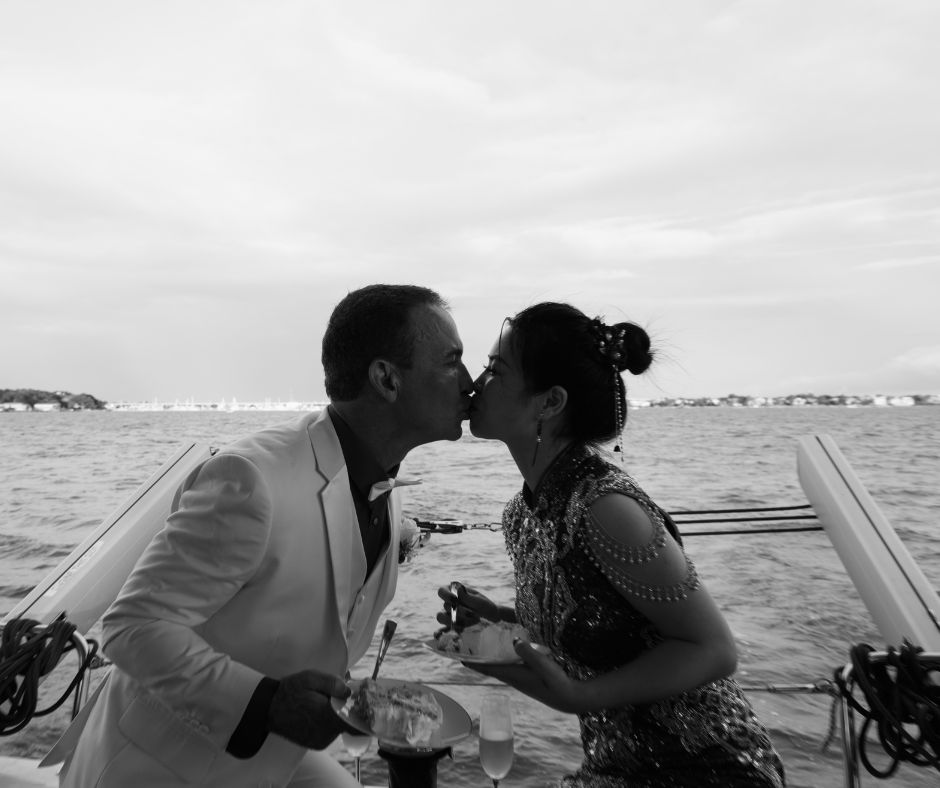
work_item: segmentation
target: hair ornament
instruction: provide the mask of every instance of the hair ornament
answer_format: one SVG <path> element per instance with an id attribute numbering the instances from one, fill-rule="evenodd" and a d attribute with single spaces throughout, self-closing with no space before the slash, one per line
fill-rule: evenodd
<path id="1" fill-rule="evenodd" d="M 616 327 L 607 326 L 599 318 L 595 318 L 590 321 L 590 327 L 596 338 L 596 347 L 603 360 L 610 364 L 612 371 L 614 410 L 616 433 L 617 438 L 613 449 L 614 453 L 619 453 L 623 463 L 623 434 L 624 416 L 621 406 L 620 387 L 624 385 L 619 373 L 626 368 L 626 352 L 624 346 L 626 331 L 622 326 Z"/>
<path id="2" fill-rule="evenodd" d="M 626 332 L 623 327 L 612 327 L 605 325 L 599 318 L 595 318 L 590 321 L 591 330 L 596 338 L 596 348 L 601 357 L 616 368 L 618 372 L 626 368 L 626 354 L 624 343 Z"/>

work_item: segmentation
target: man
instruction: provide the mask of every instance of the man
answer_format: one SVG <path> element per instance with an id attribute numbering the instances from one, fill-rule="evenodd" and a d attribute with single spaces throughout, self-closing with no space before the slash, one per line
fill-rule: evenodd
<path id="1" fill-rule="evenodd" d="M 103 620 L 104 651 L 115 667 L 63 739 L 77 741 L 59 778 L 67 788 L 160 788 L 172 786 L 358 786 L 334 759 L 321 752 L 343 728 L 329 701 L 348 695 L 343 676 L 368 648 L 378 620 L 396 588 L 401 507 L 394 481 L 399 464 L 411 448 L 431 441 L 460 438 L 472 388 L 456 327 L 440 296 L 422 287 L 374 284 L 348 294 L 333 311 L 323 342 L 322 359 L 330 405 L 320 413 L 252 435 L 222 450 L 193 471 L 177 492 L 167 524 L 145 551 Z"/>

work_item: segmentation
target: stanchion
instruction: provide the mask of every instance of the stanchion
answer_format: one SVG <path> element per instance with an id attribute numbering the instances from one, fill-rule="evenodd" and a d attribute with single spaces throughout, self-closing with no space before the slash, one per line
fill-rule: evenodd
<path id="1" fill-rule="evenodd" d="M 388 763 L 389 781 L 389 788 L 437 788 L 438 761 L 445 755 L 452 757 L 452 749 L 448 747 L 434 750 L 412 750 L 395 748 L 381 743 L 377 754 Z"/>

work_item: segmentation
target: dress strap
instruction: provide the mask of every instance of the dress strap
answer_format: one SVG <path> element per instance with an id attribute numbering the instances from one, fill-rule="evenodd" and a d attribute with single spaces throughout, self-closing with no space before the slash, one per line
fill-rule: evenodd
<path id="1" fill-rule="evenodd" d="M 585 508 L 581 528 L 588 557 L 607 579 L 625 595 L 649 601 L 678 601 L 686 598 L 699 586 L 699 579 L 694 565 L 676 541 L 668 533 L 660 510 L 649 501 L 639 497 L 631 496 L 625 491 L 617 491 L 637 501 L 649 516 L 651 531 L 649 539 L 641 545 L 628 544 L 609 533 L 597 519 L 590 508 Z"/>
<path id="2" fill-rule="evenodd" d="M 598 554 L 608 554 L 614 562 L 624 564 L 643 564 L 655 559 L 659 555 L 659 551 L 666 545 L 666 531 L 662 519 L 651 519 L 653 526 L 649 540 L 644 545 L 625 545 L 619 540 L 607 533 L 597 520 L 589 507 L 586 511 L 586 517 L 590 519 L 592 527 L 586 529 L 586 536 L 590 540 L 593 551 Z"/>

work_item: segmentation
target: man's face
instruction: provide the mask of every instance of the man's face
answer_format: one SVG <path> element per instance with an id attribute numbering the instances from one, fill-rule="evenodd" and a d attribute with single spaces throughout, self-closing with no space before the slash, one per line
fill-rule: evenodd
<path id="1" fill-rule="evenodd" d="M 441 440 L 457 440 L 462 434 L 461 422 L 467 419 L 473 385 L 471 377 L 462 360 L 463 346 L 452 318 L 445 309 L 435 306 L 423 306 L 413 309 L 411 320 L 414 347 L 411 369 L 400 369 L 402 383 L 399 401 L 403 423 L 414 431 L 415 445 Z"/>

